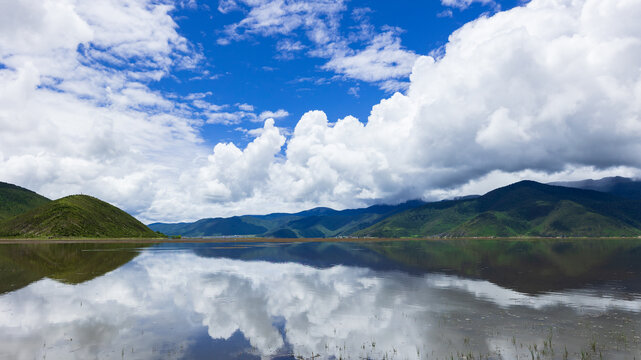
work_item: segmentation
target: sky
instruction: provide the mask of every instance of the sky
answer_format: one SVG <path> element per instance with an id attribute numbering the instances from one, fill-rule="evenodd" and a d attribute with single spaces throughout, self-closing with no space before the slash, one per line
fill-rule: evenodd
<path id="1" fill-rule="evenodd" d="M 92 195 L 119 206 L 145 222 L 193 221 L 199 218 L 302 210 L 320 206 L 342 209 L 421 198 L 428 201 L 484 192 L 523 179 L 550 181 L 641 175 L 641 5 L 641 1 L 556 0 L 506 1 L 480 0 L 409 0 L 369 2 L 354 0 L 0 0 L 0 180 L 26 187 L 51 198 L 80 193 Z"/>

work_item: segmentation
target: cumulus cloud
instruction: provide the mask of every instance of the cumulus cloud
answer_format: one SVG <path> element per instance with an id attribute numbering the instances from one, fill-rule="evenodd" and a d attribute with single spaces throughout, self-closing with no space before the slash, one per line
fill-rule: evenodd
<path id="1" fill-rule="evenodd" d="M 129 1 L 125 7 L 121 1 L 105 0 L 86 2 L 69 0 L 57 1 L 25 1 L 0 3 L 0 116 L 0 179 L 39 190 L 52 198 L 79 192 L 91 193 L 135 212 L 146 208 L 157 190 L 154 178 L 163 178 L 174 171 L 172 167 L 201 152 L 207 154 L 198 144 L 201 140 L 195 127 L 198 122 L 158 92 L 149 89 L 147 84 L 158 79 L 173 68 L 197 61 L 199 55 L 191 50 L 187 41 L 176 32 L 177 26 L 169 14 L 171 6 L 147 0 Z"/>
<path id="2" fill-rule="evenodd" d="M 260 184 L 270 178 L 272 165 L 275 161 L 275 156 L 286 141 L 274 124 L 274 119 L 268 119 L 260 135 L 249 144 L 245 149 L 241 150 L 232 143 L 218 143 L 214 149 L 213 154 L 208 157 L 207 165 L 199 169 L 197 181 L 200 192 L 197 197 L 210 201 L 218 202 L 237 201 L 244 198 L 255 196 Z"/>
<path id="3" fill-rule="evenodd" d="M 473 3 L 479 3 L 485 5 L 490 5 L 497 6 L 496 2 L 493 0 L 441 0 L 441 2 L 444 6 L 455 7 L 460 9 L 463 10 L 469 7 Z"/>

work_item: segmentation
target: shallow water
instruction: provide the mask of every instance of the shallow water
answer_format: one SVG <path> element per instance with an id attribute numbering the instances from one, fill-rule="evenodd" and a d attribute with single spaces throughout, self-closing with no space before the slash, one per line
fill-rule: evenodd
<path id="1" fill-rule="evenodd" d="M 556 240 L 520 241 L 494 240 L 392 242 L 388 243 L 190 244 L 127 245 L 77 244 L 0 245 L 0 359 L 229 359 L 263 358 L 392 359 L 499 358 L 510 359 L 586 358 L 625 359 L 641 358 L 641 240 Z"/>

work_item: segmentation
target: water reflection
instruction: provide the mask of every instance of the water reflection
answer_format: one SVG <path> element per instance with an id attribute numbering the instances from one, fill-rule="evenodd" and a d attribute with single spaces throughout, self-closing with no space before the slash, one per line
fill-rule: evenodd
<path id="1" fill-rule="evenodd" d="M 630 358 L 639 353 L 641 299 L 638 294 L 607 286 L 533 294 L 502 287 L 486 280 L 434 273 L 421 274 L 343 265 L 317 267 L 298 263 L 232 259 L 227 257 L 209 258 L 180 250 L 147 250 L 127 264 L 105 275 L 76 285 L 43 279 L 0 297 L 0 358 L 15 359 L 47 358 L 52 359 L 128 358 L 135 359 L 180 358 L 232 358 L 292 356 L 331 358 L 393 358 L 404 359 L 457 357 L 457 352 L 488 355 L 492 358 L 530 358 L 530 350 L 550 356 L 547 344 L 551 335 L 556 358 L 561 358 L 566 347 L 571 357 L 579 357 L 579 352 L 605 353 L 608 358 Z"/>
<path id="2" fill-rule="evenodd" d="M 74 284 L 80 283 L 102 275 L 119 267 L 130 261 L 138 254 L 138 250 L 149 245 L 125 244 L 117 244 L 77 243 L 75 244 L 13 244 L 0 246 L 0 294 L 21 288 L 35 281 L 45 278 L 55 279 L 65 283 Z"/>

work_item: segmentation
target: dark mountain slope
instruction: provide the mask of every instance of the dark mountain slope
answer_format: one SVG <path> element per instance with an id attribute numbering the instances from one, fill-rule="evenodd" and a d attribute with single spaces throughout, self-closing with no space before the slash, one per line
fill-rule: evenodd
<path id="1" fill-rule="evenodd" d="M 44 197 L 27 189 L 11 184 L 0 182 L 0 221 L 20 214 L 52 201 Z"/>
<path id="2" fill-rule="evenodd" d="M 618 177 L 608 177 L 597 180 L 587 179 L 587 180 L 563 182 L 554 182 L 549 185 L 554 185 L 604 192 L 623 198 L 633 200 L 641 200 L 641 181 L 634 179 L 616 176 Z"/>

